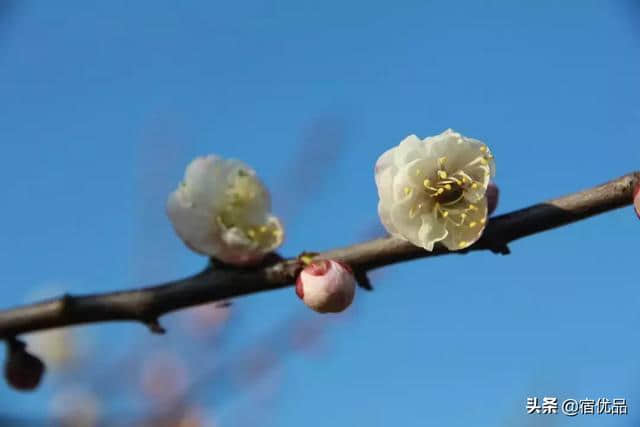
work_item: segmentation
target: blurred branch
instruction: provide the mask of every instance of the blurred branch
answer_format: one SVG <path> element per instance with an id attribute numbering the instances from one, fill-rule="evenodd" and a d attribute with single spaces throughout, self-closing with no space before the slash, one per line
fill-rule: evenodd
<path id="1" fill-rule="evenodd" d="M 266 265 L 252 269 L 234 269 L 212 265 L 196 275 L 164 284 L 126 291 L 78 296 L 66 295 L 60 298 L 6 310 L 0 312 L 0 338 L 7 338 L 31 331 L 80 324 L 110 321 L 137 321 L 147 325 L 154 333 L 163 331 L 157 320 L 159 316 L 179 309 L 209 302 L 218 301 L 253 293 L 281 288 L 292 284 L 302 266 L 297 258 L 282 260 L 274 256 Z M 399 262 L 454 253 L 464 253 L 477 250 L 489 250 L 499 253 L 508 253 L 507 244 L 520 238 L 584 219 L 591 216 L 631 204 L 634 187 L 640 183 L 640 172 L 634 172 L 599 186 L 502 215 L 491 218 L 481 239 L 465 251 L 450 252 L 440 246 L 431 253 L 397 238 L 387 237 L 321 253 L 316 258 L 329 258 L 341 260 L 351 265 L 354 271 L 363 273 L 369 270 Z"/>

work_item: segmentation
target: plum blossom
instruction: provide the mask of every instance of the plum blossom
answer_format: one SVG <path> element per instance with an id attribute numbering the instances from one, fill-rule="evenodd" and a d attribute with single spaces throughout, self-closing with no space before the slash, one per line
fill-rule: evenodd
<path id="1" fill-rule="evenodd" d="M 408 241 L 431 252 L 438 241 L 450 250 L 464 249 L 479 239 L 486 225 L 488 208 L 485 195 L 489 182 L 495 171 L 493 156 L 487 146 L 479 140 L 465 137 L 448 128 L 441 134 L 423 139 L 411 134 L 397 146 L 383 153 L 376 163 L 375 176 L 379 197 L 378 212 L 382 223 L 390 234 Z"/>
<path id="2" fill-rule="evenodd" d="M 312 262 L 301 271 L 296 281 L 296 293 L 301 300 L 309 307 L 317 312 L 324 313 L 330 312 L 335 313 L 343 311 L 352 303 L 355 293 L 356 281 L 350 268 L 345 264 L 332 260 L 321 260 Z"/>
<path id="3" fill-rule="evenodd" d="M 255 171 L 241 161 L 211 155 L 194 159 L 188 166 L 183 180 L 175 191 L 170 194 L 167 203 L 167 212 L 175 230 L 187 246 L 198 253 L 205 254 L 230 264 L 241 265 L 254 264 L 258 262 L 268 253 L 276 249 L 283 242 L 283 228 L 279 220 L 270 213 L 271 203 L 268 191 L 256 175 Z"/>

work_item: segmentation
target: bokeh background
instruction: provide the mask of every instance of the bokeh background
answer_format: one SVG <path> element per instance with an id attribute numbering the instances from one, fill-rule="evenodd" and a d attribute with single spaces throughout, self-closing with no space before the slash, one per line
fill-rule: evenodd
<path id="1" fill-rule="evenodd" d="M 207 260 L 187 250 L 173 233 L 163 206 L 192 157 L 209 153 L 242 159 L 254 167 L 272 190 L 274 210 L 286 223 L 285 255 L 332 248 L 383 235 L 377 216 L 373 166 L 378 156 L 410 133 L 428 137 L 449 127 L 487 142 L 495 154 L 501 197 L 498 214 L 600 183 L 640 168 L 640 4 L 635 1 L 307 1 L 186 2 L 154 1 L 0 1 L 0 174 L 2 205 L 0 216 L 1 307 L 6 308 L 51 294 L 110 291 L 174 279 L 199 271 Z M 46 425 L 63 421 L 70 425 L 303 426 L 631 426 L 640 424 L 640 331 L 637 246 L 640 223 L 630 207 L 513 243 L 509 257 L 480 253 L 410 262 L 381 269 L 372 275 L 375 292 L 358 292 L 353 306 L 341 316 L 320 316 L 303 307 L 291 288 L 237 299 L 230 307 L 206 306 L 164 317 L 168 335 L 154 336 L 137 324 L 102 324 L 29 337 L 30 346 L 48 362 L 49 370 L 42 387 L 29 395 L 0 386 L 0 425 Z M 628 399 L 629 416 L 526 415 L 525 400 L 532 397 Z"/>

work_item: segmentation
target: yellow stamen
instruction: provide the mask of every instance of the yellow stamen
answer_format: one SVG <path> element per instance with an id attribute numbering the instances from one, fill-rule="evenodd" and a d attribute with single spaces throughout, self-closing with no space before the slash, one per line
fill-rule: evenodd
<path id="1" fill-rule="evenodd" d="M 404 187 L 404 191 L 405 195 L 409 196 L 412 192 L 412 188 L 410 187 Z"/>
<path id="2" fill-rule="evenodd" d="M 469 228 L 474 228 L 477 224 L 477 222 L 473 221 L 469 224 Z"/>
<path id="3" fill-rule="evenodd" d="M 440 170 L 437 172 L 440 179 L 446 179 L 447 177 L 447 172 L 443 170 Z"/>
<path id="4" fill-rule="evenodd" d="M 467 246 L 467 242 L 465 241 L 460 241 L 459 244 L 459 248 L 463 248 Z"/>

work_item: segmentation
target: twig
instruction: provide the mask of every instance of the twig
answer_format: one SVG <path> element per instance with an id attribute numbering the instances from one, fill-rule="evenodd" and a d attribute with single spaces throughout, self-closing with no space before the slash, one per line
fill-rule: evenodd
<path id="1" fill-rule="evenodd" d="M 78 296 L 66 295 L 61 298 L 41 302 L 12 309 L 0 311 L 0 338 L 7 339 L 26 332 L 72 325 L 110 321 L 137 321 L 149 326 L 154 333 L 163 331 L 157 320 L 160 316 L 176 310 L 209 302 L 220 301 L 248 294 L 285 287 L 293 283 L 301 267 L 297 258 L 283 260 L 273 260 L 270 265 L 254 269 L 235 269 L 212 266 L 193 276 L 159 285 L 126 291 Z M 370 241 L 318 254 L 319 259 L 333 258 L 348 263 L 354 271 L 362 273 L 375 268 L 413 259 L 479 250 L 489 250 L 499 253 L 508 253 L 507 244 L 515 240 L 631 204 L 634 187 L 640 183 L 640 172 L 634 172 L 596 187 L 506 214 L 491 218 L 481 239 L 465 251 L 450 252 L 440 246 L 430 253 L 400 239 L 389 237 Z"/>

